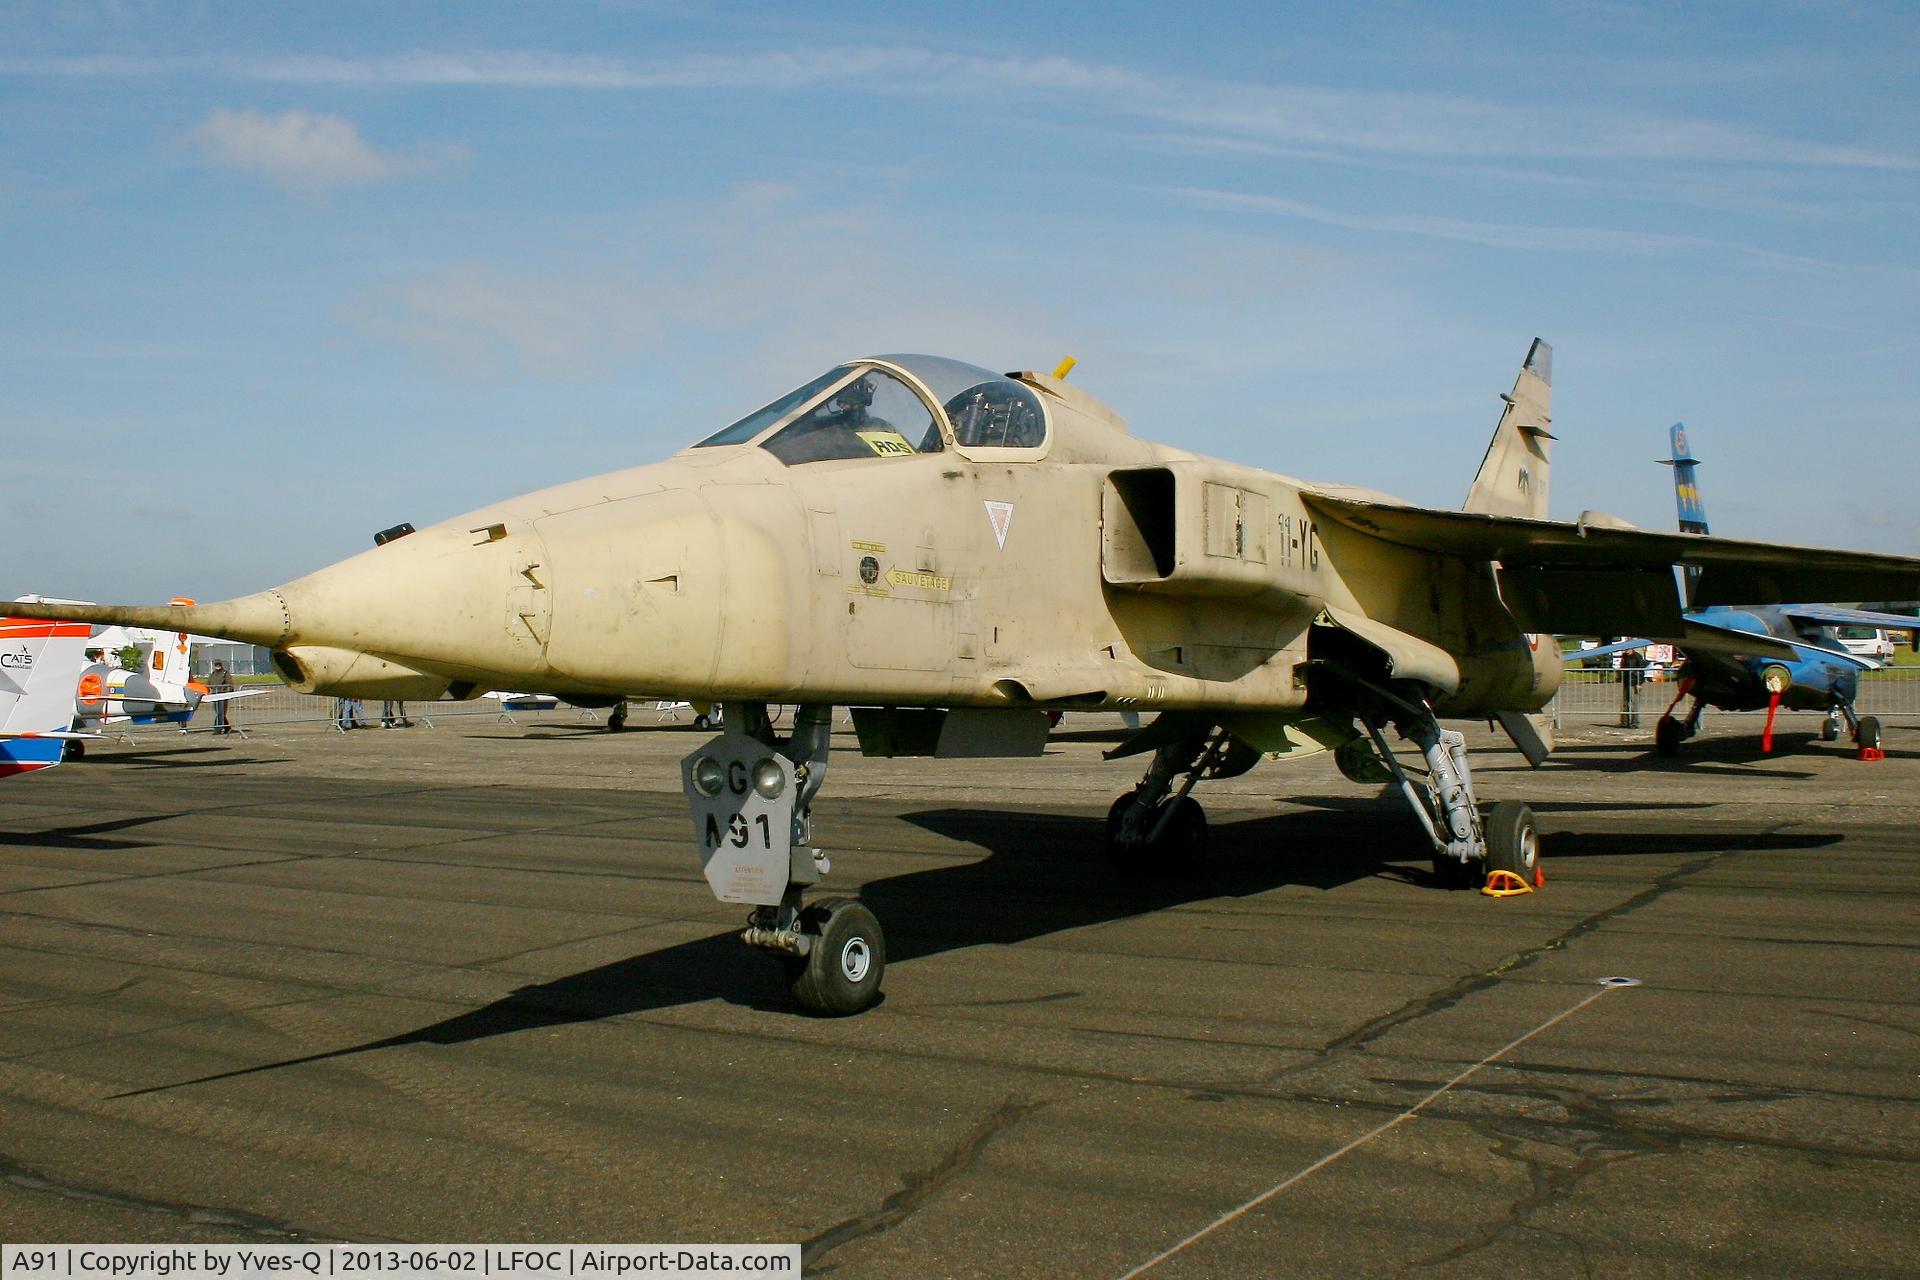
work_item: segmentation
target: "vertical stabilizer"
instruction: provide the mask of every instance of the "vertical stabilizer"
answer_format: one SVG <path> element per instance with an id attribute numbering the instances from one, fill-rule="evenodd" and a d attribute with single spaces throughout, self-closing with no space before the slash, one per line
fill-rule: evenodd
<path id="1" fill-rule="evenodd" d="M 145 673 L 154 686 L 171 685 L 178 686 L 186 684 L 190 678 L 190 646 L 189 633 L 183 631 L 169 632 L 152 630 L 146 652 Z M 191 606 L 197 602 L 189 598 L 175 597 L 169 602 L 174 607 Z"/>
<path id="2" fill-rule="evenodd" d="M 83 666 L 91 628 L 85 624 L 0 617 L 0 777 L 47 767 L 60 762 L 64 742 L 59 738 L 37 736 L 70 731 L 74 717 L 76 683 Z"/>
<path id="3" fill-rule="evenodd" d="M 1707 534 L 1709 530 L 1703 499 L 1697 484 L 1696 471 L 1699 460 L 1692 455 L 1684 423 L 1675 423 L 1670 429 L 1671 457 L 1660 462 L 1673 468 L 1679 530 L 1689 533 Z"/>
<path id="4" fill-rule="evenodd" d="M 1473 513 L 1545 519 L 1548 509 L 1551 371 L 1552 349 L 1545 341 L 1535 338 L 1510 395 L 1503 397 L 1505 407 L 1462 510 Z"/>
<path id="5" fill-rule="evenodd" d="M 1670 429 L 1671 458 L 1659 462 L 1673 468 L 1679 530 L 1683 532 L 1704 535 L 1709 533 L 1704 501 L 1697 484 L 1696 473 L 1699 460 L 1692 455 L 1686 430 L 1683 423 L 1676 422 Z M 1685 601 L 1691 606 L 1696 593 L 1701 566 L 1689 563 L 1684 569 Z"/>

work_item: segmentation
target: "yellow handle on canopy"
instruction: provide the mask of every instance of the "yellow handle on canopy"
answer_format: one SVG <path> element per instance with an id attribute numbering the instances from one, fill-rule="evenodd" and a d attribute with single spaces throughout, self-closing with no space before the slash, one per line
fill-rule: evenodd
<path id="1" fill-rule="evenodd" d="M 1052 375 L 1056 379 L 1065 379 L 1078 362 L 1074 356 L 1067 356 L 1057 366 Z"/>

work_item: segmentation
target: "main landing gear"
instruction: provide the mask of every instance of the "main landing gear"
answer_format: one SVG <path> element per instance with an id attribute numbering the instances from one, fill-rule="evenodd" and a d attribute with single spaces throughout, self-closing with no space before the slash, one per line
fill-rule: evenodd
<path id="1" fill-rule="evenodd" d="M 1850 702 L 1839 702 L 1829 709 L 1827 719 L 1823 722 L 1820 736 L 1823 741 L 1836 741 L 1840 735 L 1840 726 L 1843 720 L 1850 727 L 1860 760 L 1884 760 L 1881 721 L 1875 716 L 1857 716 Z"/>
<path id="2" fill-rule="evenodd" d="M 1876 716 L 1857 716 L 1850 700 L 1838 699 L 1830 705 L 1818 731 L 1818 738 L 1824 742 L 1837 742 L 1844 732 L 1850 733 L 1858 750 L 1858 758 L 1869 761 L 1883 759 L 1881 722 Z M 1681 743 L 1695 736 L 1705 706 L 1697 697 L 1685 720 L 1676 719 L 1673 712 L 1692 689 L 1692 681 L 1683 681 L 1673 702 L 1655 725 L 1655 750 L 1661 757 L 1678 756 Z M 1781 675 L 1769 674 L 1766 686 L 1769 695 L 1767 719 L 1762 737 L 1763 753 L 1772 751 L 1774 719 L 1786 688 Z"/>
<path id="3" fill-rule="evenodd" d="M 1497 803 L 1482 820 L 1474 794 L 1463 734 L 1441 728 L 1428 706 L 1375 690 L 1370 711 L 1360 716 L 1378 752 L 1378 766 L 1361 746 L 1358 755 L 1387 771 L 1374 777 L 1396 781 L 1432 843 L 1435 879 L 1444 887 L 1479 887 L 1493 871 L 1507 871 L 1529 884 L 1535 884 L 1540 842 L 1530 808 L 1514 802 Z M 1238 776 L 1259 760 L 1258 752 L 1223 732 L 1211 731 L 1159 747 L 1141 783 L 1113 803 L 1106 822 L 1106 849 L 1118 869 L 1190 877 L 1204 870 L 1207 847 L 1206 816 L 1190 793 L 1198 780 Z M 1427 767 L 1415 783 L 1388 747 L 1383 732 L 1388 723 L 1421 748 Z"/>
<path id="4" fill-rule="evenodd" d="M 1671 704 L 1655 725 L 1655 752 L 1664 758 L 1677 756 L 1681 743 L 1696 734 L 1705 704 L 1697 698 L 1684 721 L 1675 719 L 1674 711 L 1693 689 L 1693 680 L 1683 679 Z"/>
<path id="5" fill-rule="evenodd" d="M 806 905 L 802 893 L 831 870 L 825 853 L 810 845 L 810 807 L 827 774 L 833 707 L 807 704 L 797 709 L 791 734 L 783 742 L 774 732 L 764 703 L 727 703 L 722 710 L 728 730 L 683 759 L 682 771 L 706 878 L 719 900 L 754 905 L 741 940 L 778 958 L 790 993 L 803 1007 L 823 1015 L 858 1014 L 878 1000 L 886 963 L 885 938 L 874 914 L 854 898 L 830 898 Z"/>
<path id="6" fill-rule="evenodd" d="M 1208 838 L 1204 810 L 1189 794 L 1199 779 L 1234 777 L 1249 770 L 1259 759 L 1259 753 L 1221 732 L 1212 732 L 1159 747 L 1139 785 L 1113 802 L 1106 821 L 1106 852 L 1112 864 L 1120 870 L 1153 872 L 1180 877 L 1196 877 L 1205 869 Z"/>
<path id="7" fill-rule="evenodd" d="M 1509 872 L 1528 884 L 1535 883 L 1540 846 L 1532 812 L 1526 805 L 1510 801 L 1498 802 L 1482 820 L 1474 793 L 1464 734 L 1442 728 L 1427 706 L 1403 704 L 1404 712 L 1391 720 L 1398 734 L 1419 747 L 1427 765 L 1416 784 L 1388 746 L 1383 732 L 1388 718 L 1377 713 L 1361 717 L 1376 749 L 1427 834 L 1433 848 L 1432 867 L 1436 882 L 1443 888 L 1469 888 L 1482 886 L 1493 871 Z"/>

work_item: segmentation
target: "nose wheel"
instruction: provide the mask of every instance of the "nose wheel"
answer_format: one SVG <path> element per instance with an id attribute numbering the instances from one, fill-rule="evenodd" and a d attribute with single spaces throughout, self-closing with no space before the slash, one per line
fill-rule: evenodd
<path id="1" fill-rule="evenodd" d="M 821 1015 L 842 1016 L 860 1013 L 878 1001 L 886 964 L 885 939 L 877 918 L 865 905 L 852 898 L 830 898 L 814 904 L 800 912 L 800 931 L 811 942 L 806 955 L 781 958 L 790 993 L 802 1007 Z"/>

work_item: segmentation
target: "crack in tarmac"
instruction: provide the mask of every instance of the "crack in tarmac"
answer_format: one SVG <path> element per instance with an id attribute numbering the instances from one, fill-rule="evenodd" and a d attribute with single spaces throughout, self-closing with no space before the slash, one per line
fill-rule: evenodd
<path id="1" fill-rule="evenodd" d="M 0 1154 L 0 1180 L 23 1190 L 80 1202 L 168 1216 L 196 1225 L 230 1228 L 262 1240 L 332 1242 L 331 1238 L 288 1222 L 244 1211 L 149 1198 L 58 1180 Z"/>
<path id="2" fill-rule="evenodd" d="M 1585 1274 L 1592 1276 L 1592 1265 L 1582 1240 L 1533 1225 L 1531 1217 L 1553 1204 L 1568 1198 L 1588 1177 L 1615 1164 L 1643 1156 L 1674 1151 L 1681 1144 L 1618 1113 L 1613 1104 L 1634 1099 L 1602 1098 L 1576 1089 L 1554 1091 L 1554 1101 L 1567 1114 L 1564 1121 L 1551 1121 L 1522 1114 L 1489 1118 L 1473 1124 L 1491 1139 L 1491 1154 L 1523 1165 L 1528 1176 L 1528 1191 L 1513 1202 L 1502 1219 L 1480 1227 L 1471 1239 L 1406 1265 L 1401 1274 L 1445 1265 L 1487 1250 L 1518 1230 L 1535 1230 L 1570 1244 L 1578 1251 Z M 1541 1147 L 1573 1153 L 1572 1164 L 1556 1164 L 1533 1150 Z"/>
<path id="3" fill-rule="evenodd" d="M 835 1224 L 802 1243 L 802 1270 L 815 1274 L 820 1259 L 846 1244 L 887 1231 L 909 1218 L 946 1185 L 970 1168 L 988 1142 L 1029 1114 L 1046 1105 L 1045 1101 L 1022 1101 L 1009 1097 L 991 1114 L 974 1126 L 940 1161 L 927 1170 L 903 1172 L 900 1189 L 888 1197 L 878 1209 Z"/>

